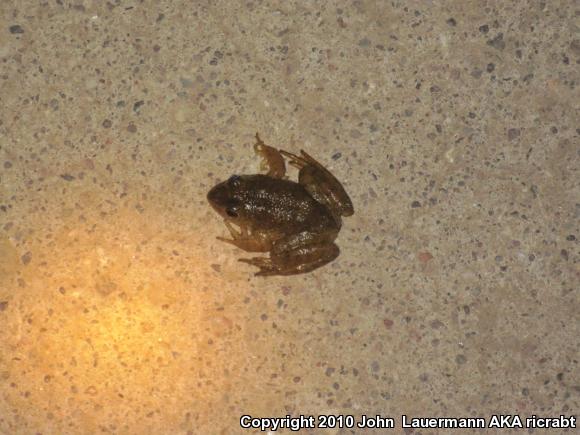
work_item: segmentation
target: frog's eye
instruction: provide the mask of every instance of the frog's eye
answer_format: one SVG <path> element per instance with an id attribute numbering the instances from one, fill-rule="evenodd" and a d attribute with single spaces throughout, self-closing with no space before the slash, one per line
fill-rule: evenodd
<path id="1" fill-rule="evenodd" d="M 235 187 L 238 186 L 241 178 L 239 175 L 233 175 L 228 179 L 227 183 Z"/>
<path id="2" fill-rule="evenodd" d="M 240 204 L 239 200 L 235 198 L 230 198 L 225 205 L 226 206 L 225 211 L 227 215 L 233 218 L 237 218 L 238 216 L 238 212 Z"/>

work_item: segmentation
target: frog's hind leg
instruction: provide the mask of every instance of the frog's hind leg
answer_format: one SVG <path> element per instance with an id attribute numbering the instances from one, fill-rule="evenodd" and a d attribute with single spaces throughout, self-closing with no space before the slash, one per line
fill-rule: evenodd
<path id="1" fill-rule="evenodd" d="M 326 265 L 338 257 L 340 253 L 339 247 L 333 243 L 315 244 L 281 253 L 272 253 L 271 255 L 273 264 L 280 265 L 276 274 L 283 275 L 289 275 L 305 273 Z"/>
<path id="2" fill-rule="evenodd" d="M 265 144 L 260 138 L 258 133 L 256 133 L 256 143 L 254 146 L 254 150 L 258 156 L 262 157 L 261 169 L 267 171 L 267 175 L 276 178 L 285 178 L 286 168 L 284 159 L 278 150 Z"/>
<path id="3" fill-rule="evenodd" d="M 316 201 L 324 204 L 332 210 L 335 215 L 342 216 L 350 216 L 355 212 L 351 201 L 342 184 L 323 166 L 308 154 L 302 150 L 300 156 L 281 150 L 280 153 L 289 159 L 289 163 L 299 169 L 299 181 Z"/>
<path id="4" fill-rule="evenodd" d="M 273 248 L 270 254 L 270 258 L 266 257 L 257 257 L 249 259 L 240 259 L 239 261 L 261 268 L 256 274 L 256 276 L 286 275 L 291 275 L 305 273 L 318 268 L 332 261 L 337 258 L 340 252 L 338 246 L 331 241 L 334 237 L 328 234 L 315 234 L 306 231 L 292 235 L 275 243 Z"/>
<path id="5" fill-rule="evenodd" d="M 292 275 L 306 273 L 323 266 L 337 258 L 339 256 L 340 250 L 335 243 L 320 245 L 312 245 L 295 250 L 278 254 L 271 253 L 271 258 L 263 257 L 257 257 L 246 259 L 239 259 L 239 261 L 258 267 L 260 269 L 254 276 Z"/>

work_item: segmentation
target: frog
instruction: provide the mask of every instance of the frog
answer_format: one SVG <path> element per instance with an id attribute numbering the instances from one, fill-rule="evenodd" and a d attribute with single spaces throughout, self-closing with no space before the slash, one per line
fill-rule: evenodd
<path id="1" fill-rule="evenodd" d="M 326 168 L 303 150 L 296 154 L 266 145 L 257 132 L 254 151 L 261 159 L 261 167 L 266 173 L 243 175 L 233 175 L 211 188 L 206 196 L 209 204 L 222 218 L 231 238 L 217 237 L 217 239 L 248 252 L 269 253 L 267 257 L 239 258 L 241 262 L 257 267 L 256 276 L 292 275 L 310 272 L 331 262 L 339 256 L 340 250 L 335 241 L 342 226 L 342 218 L 354 215 L 354 209 L 351 199 L 338 179 Z M 286 174 L 286 161 L 298 170 L 298 182 L 290 180 Z"/>

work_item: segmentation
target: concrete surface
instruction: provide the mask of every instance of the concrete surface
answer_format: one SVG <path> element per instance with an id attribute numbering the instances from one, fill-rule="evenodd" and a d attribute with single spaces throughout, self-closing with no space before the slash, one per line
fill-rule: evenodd
<path id="1" fill-rule="evenodd" d="M 400 416 L 490 417 L 493 413 L 552 416 L 578 414 L 580 408 L 579 343 L 579 69 L 578 7 L 571 1 L 368 1 L 336 2 L 7 0 L 0 5 L 0 434 L 240 434 L 239 417 L 317 414 L 385 415 L 395 418 L 400 433 Z M 346 221 L 337 241 L 343 252 L 334 263 L 305 276 L 256 279 L 252 268 L 236 261 L 246 253 L 214 240 L 227 232 L 204 198 L 210 186 L 234 173 L 254 173 L 260 169 L 251 147 L 257 130 L 266 143 L 293 151 L 303 148 L 331 169 L 351 195 L 357 213 Z M 366 433 L 362 430 L 311 430 L 311 433 Z M 441 433 L 435 429 L 407 429 L 407 433 Z"/>

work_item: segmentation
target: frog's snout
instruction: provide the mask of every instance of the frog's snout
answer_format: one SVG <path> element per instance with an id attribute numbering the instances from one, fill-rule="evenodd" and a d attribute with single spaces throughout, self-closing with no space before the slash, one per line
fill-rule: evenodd
<path id="1" fill-rule="evenodd" d="M 233 217 L 226 211 L 232 205 L 233 197 L 232 187 L 228 180 L 220 183 L 215 186 L 209 191 L 207 195 L 207 199 L 210 204 L 215 211 L 224 217 L 226 216 Z"/>
<path id="2" fill-rule="evenodd" d="M 226 189 L 225 188 L 224 183 L 220 183 L 215 186 L 211 188 L 207 195 L 207 199 L 210 204 L 213 208 L 219 207 L 219 204 L 223 202 L 223 201 L 227 195 Z"/>

